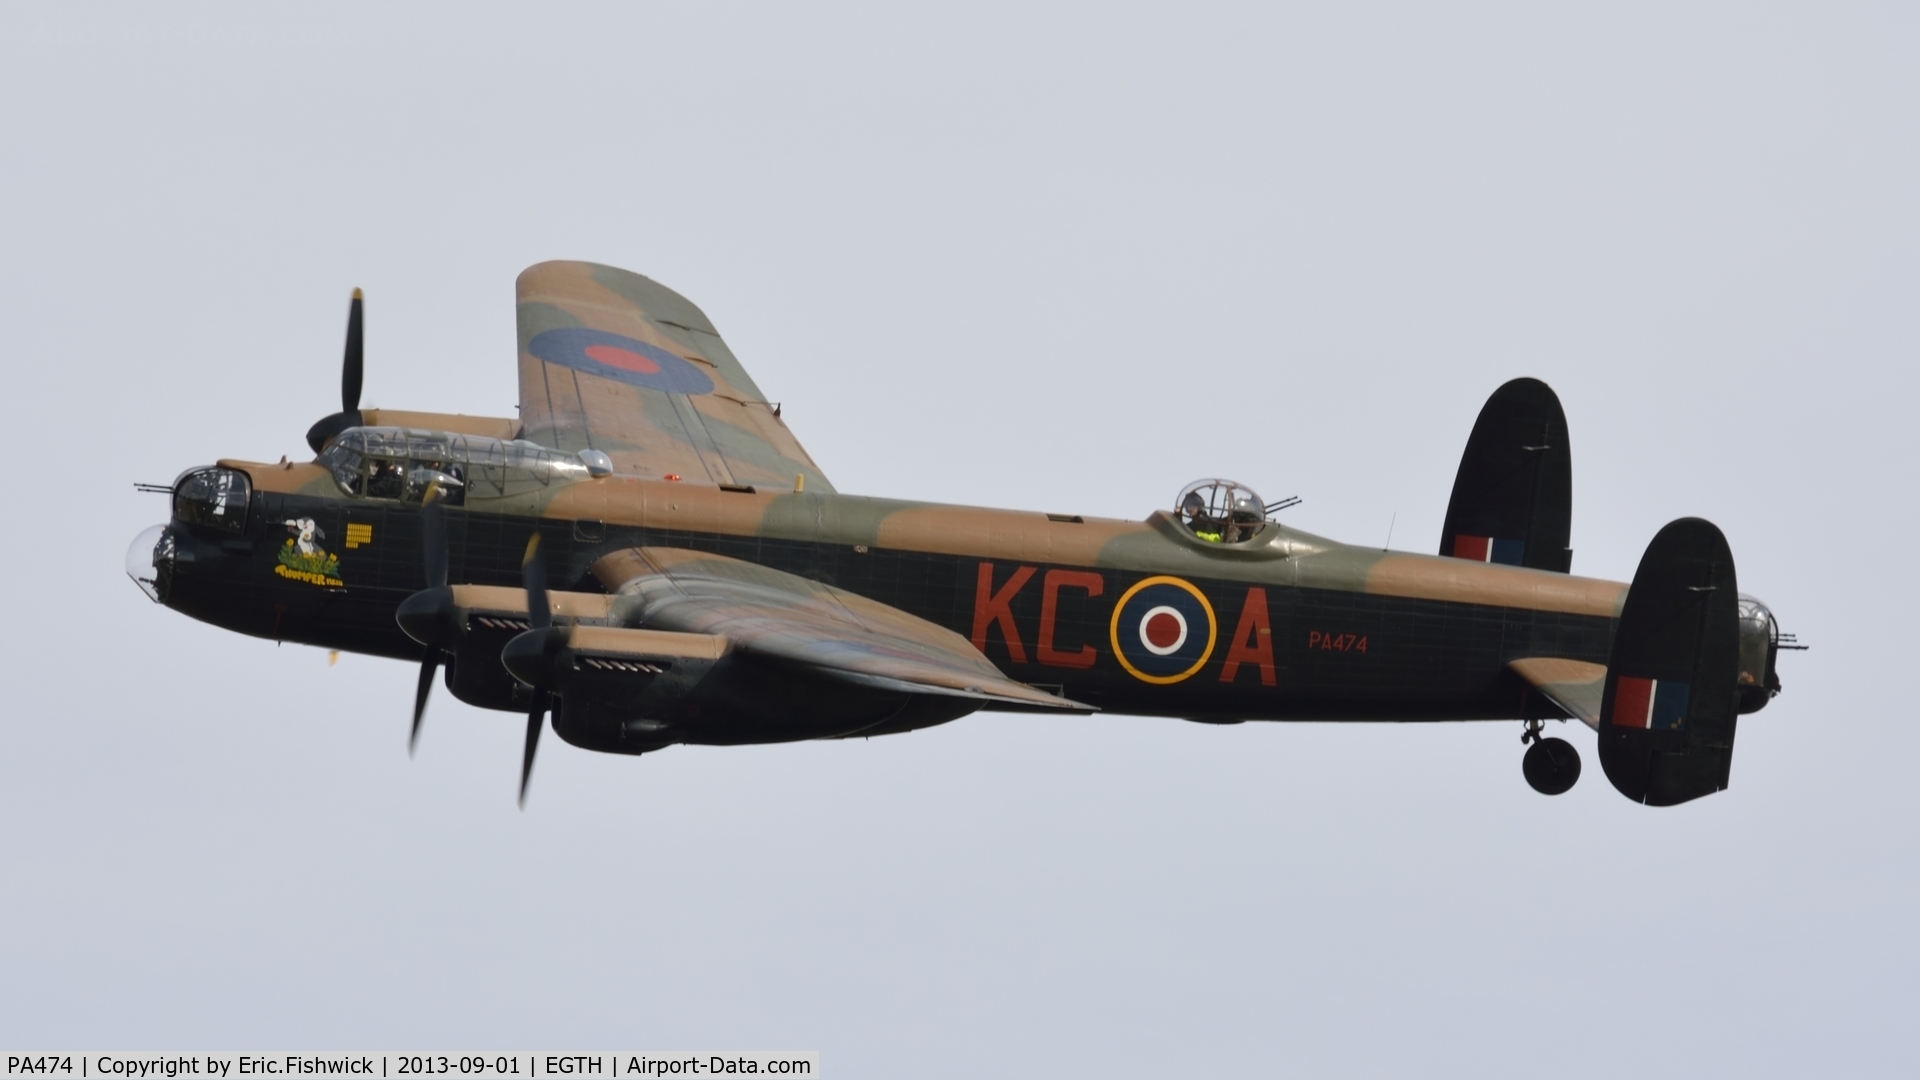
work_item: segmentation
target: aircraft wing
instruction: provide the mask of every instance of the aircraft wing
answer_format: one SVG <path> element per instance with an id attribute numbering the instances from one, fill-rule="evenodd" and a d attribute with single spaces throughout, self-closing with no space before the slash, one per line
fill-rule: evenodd
<path id="1" fill-rule="evenodd" d="M 622 599 L 636 598 L 642 628 L 725 638 L 730 648 L 792 663 L 839 681 L 894 691 L 970 698 L 998 706 L 1087 713 L 1095 709 L 1007 678 L 963 636 L 895 608 L 839 589 L 745 561 L 683 549 L 632 548 L 603 557 L 592 566 L 598 580 Z"/>
<path id="2" fill-rule="evenodd" d="M 616 472 L 653 478 L 674 477 L 688 483 L 792 488 L 801 476 L 810 491 L 834 490 L 697 306 L 649 278 L 600 264 L 561 261 L 538 264 L 524 271 L 517 280 L 521 437 L 559 450 L 601 450 L 613 460 Z"/>
<path id="3" fill-rule="evenodd" d="M 1597 731 L 1602 708 L 1607 668 L 1603 665 L 1561 658 L 1527 658 L 1510 662 L 1509 667 L 1555 704 Z"/>

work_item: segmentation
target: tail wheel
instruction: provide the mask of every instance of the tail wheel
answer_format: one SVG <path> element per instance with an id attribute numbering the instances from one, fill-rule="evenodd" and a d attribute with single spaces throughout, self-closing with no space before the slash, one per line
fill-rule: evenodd
<path id="1" fill-rule="evenodd" d="M 1522 765 L 1526 781 L 1536 791 L 1549 796 L 1563 794 L 1574 786 L 1581 774 L 1581 761 L 1577 750 L 1569 743 L 1559 738 L 1537 737 L 1524 755 Z"/>

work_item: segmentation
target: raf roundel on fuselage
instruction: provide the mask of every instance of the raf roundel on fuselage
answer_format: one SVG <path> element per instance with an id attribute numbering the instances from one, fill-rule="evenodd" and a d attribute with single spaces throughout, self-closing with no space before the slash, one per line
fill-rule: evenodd
<path id="1" fill-rule="evenodd" d="M 540 332 L 529 341 L 528 351 L 540 360 L 643 388 L 689 395 L 703 395 L 713 392 L 714 381 L 692 363 L 664 349 L 623 335 L 585 328 L 562 328 Z"/>
<path id="2" fill-rule="evenodd" d="M 1110 641 L 1123 668 L 1135 678 L 1155 685 L 1181 682 L 1199 670 L 1211 655 L 1218 635 L 1213 610 L 1201 591 L 1184 579 L 1155 575 L 1136 584 L 1122 595 L 1112 614 Z"/>

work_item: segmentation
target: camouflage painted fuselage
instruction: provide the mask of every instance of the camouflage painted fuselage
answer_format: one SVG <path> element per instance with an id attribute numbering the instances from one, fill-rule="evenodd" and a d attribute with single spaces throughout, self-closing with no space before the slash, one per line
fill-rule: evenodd
<path id="1" fill-rule="evenodd" d="M 309 429 L 312 464 L 227 462 L 183 473 L 172 487 L 174 519 L 135 538 L 127 567 L 148 595 L 197 618 L 250 635 L 419 662 L 411 732 L 417 738 L 437 674 L 463 702 L 526 714 L 522 798 L 543 729 L 591 750 L 638 755 L 679 743 L 723 745 L 896 734 L 949 722 L 976 710 L 1164 715 L 1198 721 L 1527 719 L 1523 772 L 1536 791 L 1558 795 L 1579 777 L 1578 753 L 1564 740 L 1542 738 L 1538 720 L 1576 718 L 1600 733 L 1602 762 L 1613 785 L 1633 801 L 1670 806 L 1726 787 L 1737 714 L 1759 710 L 1777 691 L 1778 622 L 1760 601 L 1740 594 L 1729 544 L 1712 523 L 1683 517 L 1656 534 L 1629 586 L 1571 576 L 1571 452 L 1564 409 L 1545 382 L 1514 378 L 1488 398 L 1467 441 L 1435 556 L 1352 547 L 1284 527 L 1251 489 L 1218 478 L 1190 484 L 1167 510 L 1135 522 L 840 495 L 700 309 L 660 283 L 614 267 L 565 260 L 531 266 L 518 277 L 519 411 L 513 420 L 360 408 L 364 298 L 350 302 L 340 410 Z"/>
<path id="2" fill-rule="evenodd" d="M 935 505 L 825 493 L 773 493 L 611 476 L 571 484 L 547 499 L 514 506 L 447 511 L 452 581 L 516 587 L 527 539 L 537 529 L 557 588 L 600 592 L 589 568 L 607 554 L 634 547 L 678 548 L 727 556 L 846 589 L 966 636 L 1008 677 L 1108 711 L 1222 722 L 1256 719 L 1442 720 L 1565 716 L 1506 666 L 1518 658 L 1550 656 L 1605 664 L 1625 585 L 1536 570 L 1346 546 L 1271 523 L 1251 542 L 1229 546 L 1198 540 L 1168 513 L 1135 522 Z M 395 625 L 395 608 L 424 585 L 418 506 L 344 497 L 320 467 L 222 462 L 250 474 L 255 494 L 243 536 L 213 536 L 175 522 L 178 551 L 166 603 L 192 616 L 246 634 L 360 653 L 418 660 L 423 649 Z M 298 571 L 287 521 L 312 520 L 333 570 L 325 575 Z M 1182 607 L 1186 595 L 1204 599 L 1186 607 L 1181 647 L 1156 657 L 1147 622 L 1160 607 Z M 474 703 L 517 709 L 506 699 Z"/>

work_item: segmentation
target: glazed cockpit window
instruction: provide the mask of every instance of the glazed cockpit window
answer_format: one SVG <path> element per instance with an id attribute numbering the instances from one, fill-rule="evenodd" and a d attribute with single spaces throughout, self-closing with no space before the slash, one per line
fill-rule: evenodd
<path id="1" fill-rule="evenodd" d="M 1196 538 L 1213 543 L 1234 544 L 1250 540 L 1264 528 L 1268 519 L 1267 507 L 1258 494 L 1245 486 L 1229 480 L 1215 478 L 1197 481 L 1182 490 L 1176 504 L 1176 517 Z"/>
<path id="2" fill-rule="evenodd" d="M 553 485 L 587 479 L 590 473 L 579 457 L 532 443 L 400 428 L 370 427 L 345 430 L 318 456 L 344 494 L 364 498 L 421 503 L 430 489 L 438 492 L 436 498 L 459 506 L 472 499 L 501 498 L 538 491 Z"/>
<path id="3" fill-rule="evenodd" d="M 441 459 L 371 457 L 357 453 L 336 443 L 321 458 L 344 493 L 358 497 L 418 503 L 424 500 L 429 489 L 437 491 L 436 500 L 462 506 L 465 500 L 465 466 Z"/>
<path id="4" fill-rule="evenodd" d="M 188 472 L 176 482 L 174 490 L 174 514 L 177 520 L 190 524 L 238 533 L 244 530 L 250 494 L 250 482 L 245 473 L 225 468 L 206 468 Z"/>

